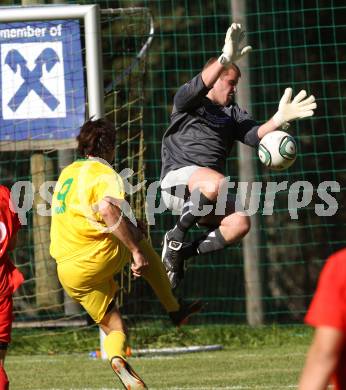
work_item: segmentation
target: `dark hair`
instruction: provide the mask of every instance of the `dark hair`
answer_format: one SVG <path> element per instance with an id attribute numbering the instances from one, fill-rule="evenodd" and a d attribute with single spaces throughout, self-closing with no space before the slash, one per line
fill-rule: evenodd
<path id="1" fill-rule="evenodd" d="M 77 149 L 79 154 L 84 157 L 90 155 L 95 157 L 99 157 L 103 158 L 110 152 L 115 148 L 116 135 L 116 131 L 115 127 L 113 123 L 106 119 L 101 118 L 101 119 L 94 120 L 90 119 L 83 124 L 80 130 L 80 133 L 77 137 L 78 147 Z"/>
<path id="2" fill-rule="evenodd" d="M 232 63 L 229 67 L 229 68 L 224 70 L 222 74 L 227 73 L 228 70 L 231 69 L 233 69 L 237 74 L 239 79 L 240 77 L 241 79 L 241 72 L 239 67 L 234 63 Z M 211 57 L 204 66 L 203 69 L 203 70 L 207 68 L 212 64 L 217 61 L 217 58 L 215 57 Z"/>

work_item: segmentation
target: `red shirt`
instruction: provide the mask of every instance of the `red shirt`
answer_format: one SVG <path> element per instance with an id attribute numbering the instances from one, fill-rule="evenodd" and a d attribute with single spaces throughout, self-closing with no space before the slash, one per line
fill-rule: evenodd
<path id="1" fill-rule="evenodd" d="M 24 279 L 20 271 L 14 266 L 9 257 L 8 252 L 11 242 L 11 241 L 16 234 L 20 227 L 18 216 L 11 208 L 10 192 L 8 188 L 0 185 L 0 296 L 4 296 L 8 294 L 12 294 L 22 283 Z"/>
<path id="2" fill-rule="evenodd" d="M 335 390 L 342 390 L 346 389 L 346 248 L 337 252 L 329 257 L 320 275 L 317 289 L 305 319 L 306 323 L 315 327 L 325 326 L 329 326 L 337 329 L 344 333 L 345 337 L 345 345 L 339 361 L 338 367 L 333 378 L 335 381 Z"/>
<path id="3" fill-rule="evenodd" d="M 336 328 L 340 330 L 346 334 L 346 249 L 337 252 L 329 257 L 320 275 L 317 289 L 306 316 L 305 318 L 305 322 L 315 327 L 318 326 L 328 326 Z"/>

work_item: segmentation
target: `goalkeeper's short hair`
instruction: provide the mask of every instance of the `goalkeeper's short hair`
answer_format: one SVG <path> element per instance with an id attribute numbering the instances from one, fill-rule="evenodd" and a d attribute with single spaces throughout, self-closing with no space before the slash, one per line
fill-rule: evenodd
<path id="1" fill-rule="evenodd" d="M 111 151 L 114 150 L 116 138 L 116 130 L 114 124 L 108 120 L 103 118 L 95 120 L 90 119 L 83 124 L 81 128 L 80 133 L 77 137 L 78 147 L 77 149 L 80 156 L 85 157 L 89 155 L 96 157 L 103 157 Z"/>

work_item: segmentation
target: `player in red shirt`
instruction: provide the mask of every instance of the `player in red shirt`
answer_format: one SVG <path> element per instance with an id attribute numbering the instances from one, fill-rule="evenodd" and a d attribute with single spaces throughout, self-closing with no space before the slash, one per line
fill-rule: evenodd
<path id="1" fill-rule="evenodd" d="M 316 328 L 313 340 L 309 350 L 304 369 L 302 373 L 299 385 L 299 390 L 325 390 L 330 382 L 334 384 L 334 390 L 346 390 L 346 248 L 335 253 L 329 257 L 321 273 L 319 280 L 317 289 L 305 319 L 306 323 Z"/>
<path id="2" fill-rule="evenodd" d="M 9 386 L 9 382 L 4 367 L 4 362 L 7 349 L 10 338 L 13 316 L 13 301 L 12 296 L 14 292 L 22 283 L 24 279 L 22 274 L 13 264 L 9 256 L 9 252 L 14 248 L 16 241 L 16 234 L 20 227 L 18 216 L 13 210 L 10 199 L 10 191 L 5 187 L 0 184 L 0 390 L 8 390 Z"/>

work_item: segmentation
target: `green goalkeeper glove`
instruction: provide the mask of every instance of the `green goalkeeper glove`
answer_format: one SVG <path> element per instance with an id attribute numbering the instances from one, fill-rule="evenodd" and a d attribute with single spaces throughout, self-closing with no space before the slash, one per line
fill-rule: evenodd
<path id="1" fill-rule="evenodd" d="M 312 95 L 305 99 L 307 95 L 306 91 L 302 90 L 296 95 L 291 102 L 292 94 L 292 88 L 286 88 L 284 93 L 280 101 L 279 105 L 278 110 L 273 117 L 275 124 L 279 127 L 286 123 L 296 119 L 300 119 L 310 117 L 314 115 L 314 110 L 316 109 L 317 105 L 315 101 L 315 97 Z"/>
<path id="2" fill-rule="evenodd" d="M 233 63 L 240 59 L 247 53 L 252 50 L 252 47 L 250 46 L 243 47 L 241 50 L 239 47 L 241 42 L 245 36 L 245 31 L 242 31 L 241 24 L 232 23 L 231 27 L 228 28 L 225 39 L 225 43 L 223 48 L 222 53 L 218 60 L 223 66 L 228 67 Z"/>

